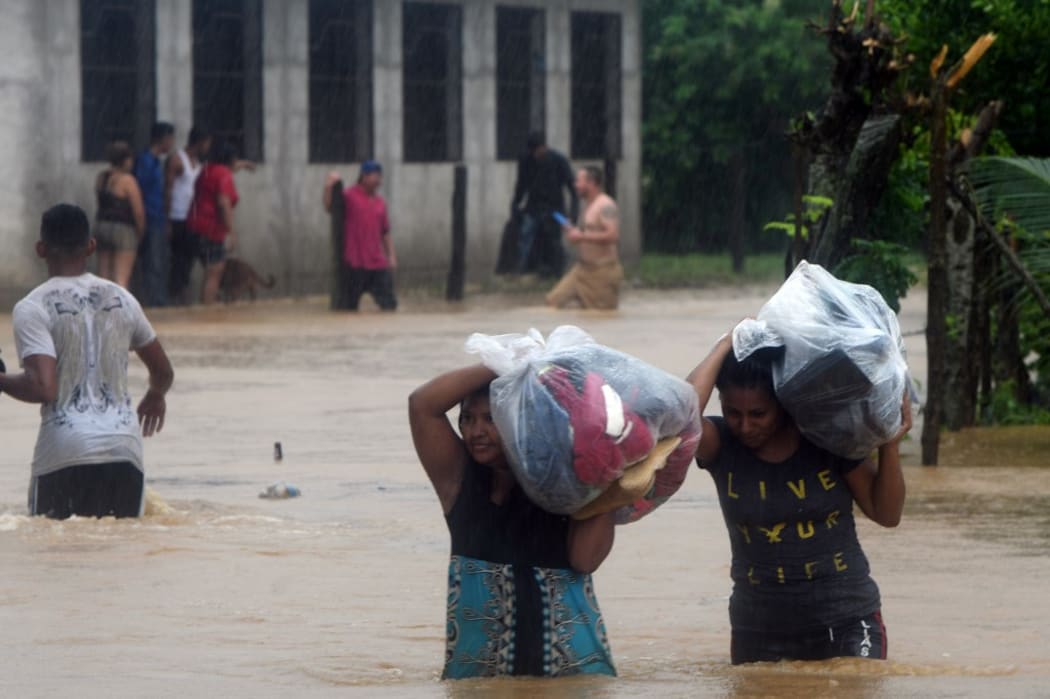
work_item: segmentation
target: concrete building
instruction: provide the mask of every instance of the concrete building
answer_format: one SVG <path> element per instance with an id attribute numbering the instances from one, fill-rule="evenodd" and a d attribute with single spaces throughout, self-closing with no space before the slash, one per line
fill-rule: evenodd
<path id="1" fill-rule="evenodd" d="M 516 157 L 530 128 L 544 128 L 551 146 L 568 154 L 576 166 L 612 157 L 618 164 L 615 194 L 623 209 L 623 256 L 629 264 L 640 254 L 640 202 L 641 36 L 639 0 L 455 0 L 412 2 L 397 0 L 0 0 L 0 43 L 8 53 L 0 68 L 0 299 L 6 304 L 41 280 L 45 272 L 32 253 L 42 210 L 59 201 L 73 201 L 94 214 L 93 184 L 105 143 L 120 136 L 142 148 L 149 124 L 156 119 L 174 122 L 180 146 L 192 122 L 199 122 L 238 141 L 245 156 L 259 160 L 257 171 L 236 175 L 242 198 L 236 212 L 241 256 L 278 279 L 278 293 L 296 294 L 323 291 L 329 263 L 328 219 L 320 203 L 324 177 L 333 169 L 352 182 L 360 160 L 370 156 L 381 160 L 403 280 L 427 282 L 444 278 L 450 256 L 452 173 L 458 162 L 469 168 L 467 277 L 477 280 L 491 274 L 514 183 Z"/>

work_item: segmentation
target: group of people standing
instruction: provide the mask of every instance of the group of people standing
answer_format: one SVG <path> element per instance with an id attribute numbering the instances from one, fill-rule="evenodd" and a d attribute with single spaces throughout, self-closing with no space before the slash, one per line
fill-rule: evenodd
<path id="1" fill-rule="evenodd" d="M 240 159 L 229 141 L 215 140 L 198 126 L 192 128 L 185 146 L 174 152 L 174 126 L 159 121 L 152 127 L 149 147 L 136 156 L 125 141 L 113 142 L 107 149 L 108 166 L 95 181 L 97 205 L 95 229 L 99 275 L 135 292 L 144 306 L 184 305 L 189 302 L 188 288 L 195 260 L 205 267 L 200 300 L 205 304 L 217 301 L 226 257 L 237 245 L 233 214 L 239 198 L 233 175 L 238 169 L 255 169 L 252 162 Z M 548 146 L 541 131 L 530 134 L 526 153 L 520 158 L 511 209 L 512 222 L 517 232 L 510 272 L 521 274 L 535 272 L 542 278 L 560 279 L 545 299 L 550 306 L 561 307 L 575 301 L 585 309 L 616 309 L 624 274 L 619 258 L 620 216 L 615 200 L 604 191 L 604 172 L 591 165 L 573 172 L 567 157 Z M 397 309 L 393 275 L 397 265 L 385 200 L 379 193 L 384 171 L 376 160 L 365 160 L 356 183 L 343 189 L 344 233 L 343 266 L 340 284 L 345 307 L 356 311 L 361 295 L 370 293 L 382 311 Z M 324 195 L 325 209 L 332 210 L 332 185 L 340 178 L 333 172 L 326 181 Z M 578 259 L 566 273 L 565 242 L 576 249 Z M 565 190 L 571 203 L 565 207 Z"/>
<path id="2" fill-rule="evenodd" d="M 232 175 L 237 168 L 254 169 L 253 162 L 237 159 L 236 149 L 226 140 L 214 140 L 203 128 L 192 127 L 185 147 L 172 152 L 175 138 L 173 124 L 158 121 L 151 129 L 150 145 L 136 156 L 125 141 L 112 142 L 107 149 L 108 167 L 97 176 L 95 187 L 97 204 L 94 236 L 97 246 L 99 276 L 114 282 L 126 289 L 133 287 L 143 306 L 183 305 L 189 302 L 188 288 L 194 262 L 200 259 L 205 271 L 200 300 L 207 304 L 217 300 L 226 256 L 235 247 L 234 210 L 239 196 Z"/>
<path id="3" fill-rule="evenodd" d="M 514 260 L 508 264 L 502 261 L 501 271 L 517 274 L 536 273 L 541 278 L 560 279 L 546 297 L 547 304 L 557 309 L 575 301 L 583 308 L 608 310 L 617 308 L 623 269 L 619 259 L 620 217 L 618 206 L 604 188 L 604 172 L 596 166 L 582 167 L 574 174 L 566 156 L 548 146 L 543 132 L 534 132 L 528 136 L 525 153 L 519 158 L 516 182 L 512 198 L 510 227 L 517 232 Z M 577 260 L 566 273 L 565 242 L 575 248 Z M 569 207 L 565 207 L 564 190 L 569 193 Z"/>

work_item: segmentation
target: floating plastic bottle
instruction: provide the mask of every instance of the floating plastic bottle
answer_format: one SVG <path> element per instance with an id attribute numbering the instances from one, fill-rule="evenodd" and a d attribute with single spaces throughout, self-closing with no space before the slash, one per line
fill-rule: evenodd
<path id="1" fill-rule="evenodd" d="M 301 495 L 301 491 L 295 486 L 282 481 L 269 485 L 264 491 L 259 494 L 259 498 L 266 499 L 285 499 L 297 497 Z"/>

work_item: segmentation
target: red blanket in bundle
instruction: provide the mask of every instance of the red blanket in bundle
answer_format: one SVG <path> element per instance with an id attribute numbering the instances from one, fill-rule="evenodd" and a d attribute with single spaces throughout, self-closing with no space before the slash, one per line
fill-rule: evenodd
<path id="1" fill-rule="evenodd" d="M 619 395 L 608 385 L 600 374 L 591 371 L 585 375 L 581 391 L 576 389 L 567 370 L 556 366 L 552 366 L 539 374 L 539 379 L 568 415 L 573 437 L 573 469 L 583 484 L 604 487 L 621 477 L 626 467 L 645 458 L 655 444 L 655 440 L 644 420 L 624 405 Z"/>

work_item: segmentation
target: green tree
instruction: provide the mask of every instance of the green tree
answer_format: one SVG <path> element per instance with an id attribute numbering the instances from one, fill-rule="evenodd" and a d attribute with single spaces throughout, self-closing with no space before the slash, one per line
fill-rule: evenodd
<path id="1" fill-rule="evenodd" d="M 1000 358 L 1000 368 L 995 377 L 998 384 L 985 397 L 985 419 L 993 421 L 1011 421 L 1020 416 L 1044 421 L 1050 406 L 1050 256 L 1050 159 L 988 157 L 975 160 L 968 175 L 984 220 L 1009 236 L 1010 246 L 999 237 L 997 253 L 1006 264 L 997 265 L 1000 271 L 989 279 L 990 292 L 1008 302 L 1006 310 L 1016 321 L 1016 327 L 997 327 L 998 334 L 1016 334 L 1016 351 L 1012 361 L 1005 362 Z M 1004 405 L 1021 406 L 1016 410 L 1004 410 Z"/>
<path id="2" fill-rule="evenodd" d="M 948 63 L 958 60 L 976 37 L 994 31 L 999 39 L 952 97 L 952 107 L 964 113 L 975 114 L 990 99 L 1003 99 L 1006 106 L 999 125 L 1016 152 L 1043 157 L 1050 155 L 1050 52 L 1045 48 L 1050 32 L 1050 0 L 878 0 L 876 8 L 881 17 L 900 35 L 907 37 L 907 50 L 917 57 L 903 83 L 916 93 L 926 92 L 929 84 L 929 65 L 944 44 L 949 47 Z"/>
<path id="3" fill-rule="evenodd" d="M 695 249 L 716 250 L 735 243 L 736 258 L 743 250 L 744 237 L 757 243 L 764 223 L 790 207 L 793 177 L 790 147 L 785 137 L 791 117 L 803 108 L 817 105 L 825 91 L 830 62 L 825 44 L 806 29 L 807 20 L 816 20 L 827 7 L 827 0 L 647 0 L 642 4 L 645 36 L 644 80 L 644 190 L 648 249 L 676 252 Z M 767 239 L 783 246 L 783 236 L 768 234 Z"/>

